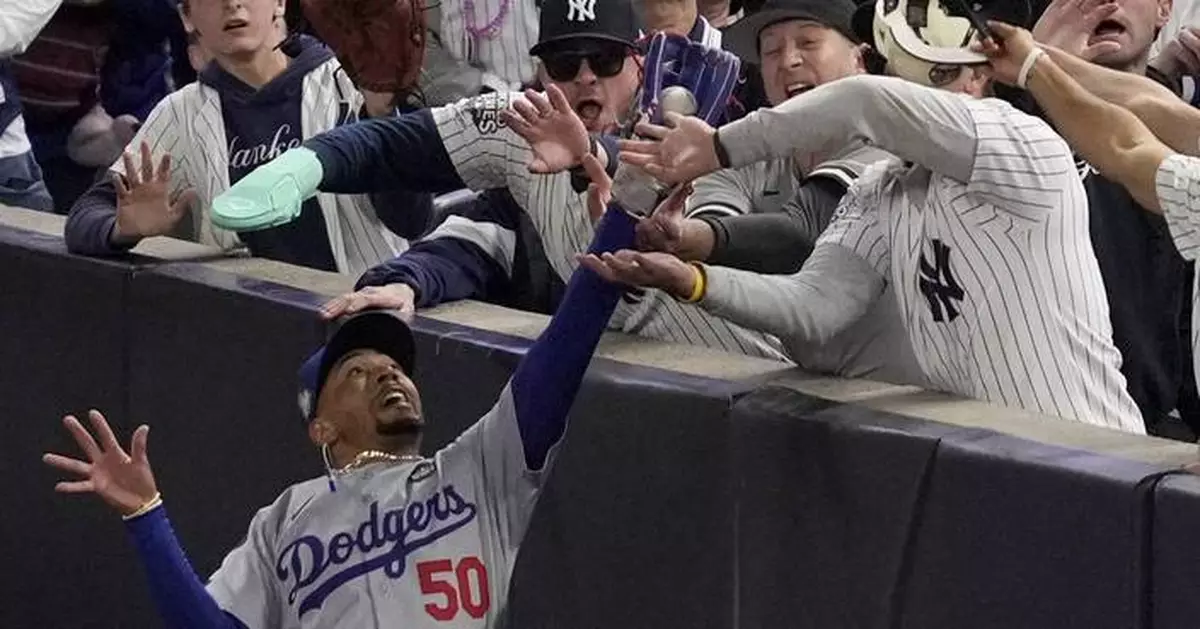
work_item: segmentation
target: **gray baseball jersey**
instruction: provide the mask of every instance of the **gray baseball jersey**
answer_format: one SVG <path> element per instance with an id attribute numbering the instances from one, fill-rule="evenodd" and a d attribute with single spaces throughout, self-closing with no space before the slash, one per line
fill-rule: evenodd
<path id="1" fill-rule="evenodd" d="M 828 336 L 862 315 L 890 284 L 899 311 L 923 371 L 937 389 L 1004 405 L 1132 432 L 1145 430 L 1119 369 L 1120 355 L 1113 344 L 1104 287 L 1089 238 L 1087 200 L 1068 145 L 1044 122 L 995 99 L 978 100 L 887 77 L 856 77 L 827 84 L 771 110 L 761 110 L 719 131 L 734 166 L 785 155 L 794 150 L 821 153 L 848 137 L 861 137 L 905 160 L 874 164 L 851 189 L 799 278 L 756 276 L 752 280 L 759 327 L 782 334 L 791 330 Z M 811 310 L 812 302 L 830 300 L 844 316 Z M 720 300 L 721 277 L 714 279 L 712 299 Z"/>
<path id="2" fill-rule="evenodd" d="M 458 628 L 495 626 L 506 601 L 510 572 L 550 462 L 537 472 L 527 471 L 511 390 L 507 386 L 495 407 L 454 442 L 426 461 L 396 465 L 369 465 L 336 477 L 337 490 L 332 493 L 324 477 L 290 486 L 273 504 L 260 510 L 252 520 L 246 540 L 227 556 L 207 587 L 219 606 L 250 628 L 282 629 L 444 626 Z"/>
<path id="3" fill-rule="evenodd" d="M 577 266 L 576 255 L 585 251 L 592 237 L 593 228 L 586 207 L 586 193 L 574 192 L 568 172 L 546 175 L 531 174 L 527 167 L 532 152 L 523 139 L 500 122 L 499 115 L 518 94 L 489 94 L 453 105 L 432 110 L 435 123 L 447 152 L 461 179 L 471 189 L 507 188 L 516 202 L 529 216 L 540 236 L 548 259 L 557 274 L 565 280 Z M 785 359 L 779 340 L 764 333 L 747 330 L 709 314 L 696 306 L 680 303 L 662 291 L 649 290 L 628 295 L 619 306 L 609 327 L 630 333 L 672 342 L 707 346 L 727 351 L 781 360 Z M 486 250 L 496 259 L 511 257 L 511 248 L 498 246 Z M 472 239 L 483 247 L 490 240 Z"/>

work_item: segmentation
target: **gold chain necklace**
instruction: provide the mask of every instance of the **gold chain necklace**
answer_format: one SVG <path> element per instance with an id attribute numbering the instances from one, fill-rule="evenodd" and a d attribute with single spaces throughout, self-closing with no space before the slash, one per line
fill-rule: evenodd
<path id="1" fill-rule="evenodd" d="M 418 462 L 424 460 L 422 456 L 410 454 L 399 455 L 376 450 L 367 450 L 361 452 L 347 465 L 336 470 L 337 474 L 343 474 L 353 470 L 373 463 L 382 462 L 398 463 L 411 462 Z"/>

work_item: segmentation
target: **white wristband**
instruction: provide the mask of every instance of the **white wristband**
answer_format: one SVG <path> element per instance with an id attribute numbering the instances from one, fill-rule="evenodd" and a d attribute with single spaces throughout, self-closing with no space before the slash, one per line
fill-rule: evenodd
<path id="1" fill-rule="evenodd" d="M 1026 57 L 1019 71 L 1017 78 L 1017 88 L 1026 89 L 1029 76 L 1034 66 L 1039 58 L 1046 54 L 1042 48 L 1034 48 Z"/>

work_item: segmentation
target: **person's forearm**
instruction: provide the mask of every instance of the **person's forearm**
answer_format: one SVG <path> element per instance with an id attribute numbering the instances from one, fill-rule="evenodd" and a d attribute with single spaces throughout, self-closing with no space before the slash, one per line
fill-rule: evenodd
<path id="1" fill-rule="evenodd" d="M 1102 100 L 1130 111 L 1146 125 L 1154 135 L 1177 152 L 1194 155 L 1200 154 L 1200 111 L 1179 99 L 1176 95 L 1155 81 L 1145 77 L 1101 67 L 1054 48 L 1046 48 L 1047 54 L 1056 66 L 1076 81 L 1083 89 Z"/>
<path id="2" fill-rule="evenodd" d="M 905 160 L 917 163 L 959 181 L 967 181 L 971 175 L 977 142 L 975 129 L 962 96 L 928 88 L 895 77 L 857 76 L 828 83 L 770 109 L 759 110 L 718 129 L 718 137 L 728 154 L 731 167 L 790 156 L 794 152 L 818 157 L 831 155 L 856 140 L 864 140 Z"/>
<path id="3" fill-rule="evenodd" d="M 760 273 L 773 274 L 796 273 L 812 250 L 813 242 L 791 216 L 781 213 L 737 215 L 736 216 L 708 217 L 701 219 L 711 230 L 714 236 L 711 251 L 703 260 L 711 264 Z"/>
<path id="4" fill-rule="evenodd" d="M 1027 87 L 1061 135 L 1065 138 L 1072 148 L 1105 176 L 1122 184 L 1139 202 L 1154 198 L 1154 167 L 1143 173 L 1141 157 L 1147 148 L 1162 145 L 1139 120 L 1135 115 L 1123 108 L 1105 101 L 1086 90 L 1052 59 L 1043 54 L 1035 63 L 1027 83 Z"/>
<path id="5" fill-rule="evenodd" d="M 623 292 L 620 286 L 606 281 L 582 265 L 575 270 L 566 288 L 562 302 L 549 324 L 522 360 L 513 377 L 511 384 L 516 415 L 528 469 L 540 471 L 551 448 L 560 440 L 566 428 L 568 412 L 578 392 L 590 360 Z M 636 220 L 613 203 L 597 225 L 589 253 L 611 252 L 633 247 Z"/>
<path id="6" fill-rule="evenodd" d="M 792 275 L 766 275 L 720 267 L 706 267 L 707 287 L 700 305 L 706 310 L 743 327 L 772 334 L 787 341 L 823 345 L 864 315 L 885 288 L 884 279 L 864 260 L 840 245 L 823 245 L 814 250 L 801 271 Z"/>
<path id="7" fill-rule="evenodd" d="M 63 0 L 31 0 L 18 2 L 6 2 L 4 7 L 0 9 L 0 59 L 20 54 L 24 52 L 57 11 Z"/>
<path id="8" fill-rule="evenodd" d="M 431 114 L 427 109 L 395 117 L 375 118 L 339 127 L 312 138 L 304 143 L 305 147 L 315 152 L 321 164 L 322 179 L 319 188 L 323 192 L 349 194 L 371 193 L 406 188 L 413 191 L 438 192 L 465 188 L 443 144 Z"/>
<path id="9" fill-rule="evenodd" d="M 457 238 L 437 238 L 415 243 L 412 248 L 399 256 L 368 270 L 356 284 L 356 290 L 369 286 L 383 286 L 400 283 L 408 285 L 415 293 L 415 308 L 426 308 L 464 299 L 487 299 L 496 287 L 504 285 L 509 279 L 502 266 L 474 244 Z"/>
<path id="10" fill-rule="evenodd" d="M 150 590 L 161 615 L 171 629 L 246 629 L 245 625 L 219 607 L 194 572 L 172 529 L 164 507 L 160 506 L 147 514 L 127 522 L 126 526 L 146 571 Z"/>
<path id="11" fill-rule="evenodd" d="M 113 241 L 117 214 L 115 189 L 110 179 L 105 179 L 84 193 L 73 205 L 65 222 L 64 237 L 68 251 L 75 254 L 100 256 L 124 253 L 137 244 L 137 240 L 124 242 Z"/>

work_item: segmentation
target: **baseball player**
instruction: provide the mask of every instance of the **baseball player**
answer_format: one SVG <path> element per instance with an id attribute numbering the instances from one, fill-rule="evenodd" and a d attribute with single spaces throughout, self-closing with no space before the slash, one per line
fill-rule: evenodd
<path id="1" fill-rule="evenodd" d="M 395 118 L 365 121 L 336 129 L 282 155 L 231 188 L 214 205 L 214 212 L 224 223 L 260 227 L 290 220 L 301 202 L 317 190 L 346 193 L 403 187 L 438 192 L 466 187 L 475 190 L 506 189 L 512 200 L 528 214 L 540 236 L 551 265 L 561 278 L 569 277 L 592 232 L 592 223 L 583 205 L 583 195 L 568 168 L 577 165 L 583 155 L 593 151 L 605 162 L 610 152 L 585 140 L 568 152 L 539 153 L 543 143 L 530 143 L 515 132 L 501 114 L 511 107 L 549 113 L 551 108 L 547 98 L 528 91 L 525 98 L 514 94 L 490 94 L 449 106 L 425 110 Z M 541 42 L 530 51 L 541 59 L 545 82 L 559 88 L 590 133 L 598 133 L 626 120 L 636 101 L 640 73 L 635 21 L 629 0 L 597 0 L 594 21 L 567 20 L 567 7 L 547 3 L 542 12 Z M 628 295 L 614 316 L 613 328 L 676 343 L 696 344 L 761 357 L 785 359 L 777 338 L 745 330 L 656 291 Z M 479 235 L 474 243 L 494 259 L 511 260 L 510 235 L 494 232 Z M 716 75 L 693 72 L 688 65 L 705 57 L 705 47 L 692 46 L 690 54 L 676 65 L 675 71 L 703 82 L 705 90 L 717 89 Z M 644 78 L 659 76 L 648 63 Z M 554 148 L 562 144 L 553 138 L 545 144 Z M 657 99 L 657 91 L 647 90 L 646 98 Z"/>
<path id="2" fill-rule="evenodd" d="M 1200 251 L 1197 226 L 1200 209 L 1200 112 L 1154 81 L 1128 73 L 1117 72 L 1091 64 L 1055 48 L 1037 46 L 1029 32 L 999 22 L 990 26 L 1001 41 L 982 48 L 991 58 L 992 71 L 996 79 L 1029 90 L 1069 143 L 1104 175 L 1125 186 L 1145 210 L 1164 215 L 1179 252 L 1193 260 Z M 1200 293 L 1193 285 L 1192 356 L 1196 357 L 1198 320 L 1195 299 Z M 1095 134 L 1094 129 L 1105 129 L 1104 134 Z"/>
<path id="3" fill-rule="evenodd" d="M 113 179 L 100 182 L 76 201 L 65 226 L 66 245 L 74 253 L 105 255 L 126 251 L 142 238 L 176 232 L 229 251 L 245 245 L 253 255 L 319 269 L 358 274 L 406 249 L 405 237 L 418 237 L 427 227 L 432 199 L 407 192 L 390 192 L 375 204 L 365 196 L 324 194 L 307 202 L 296 223 L 280 228 L 253 232 L 223 229 L 212 224 L 208 209 L 211 200 L 262 163 L 313 136 L 357 117 L 364 100 L 328 49 L 314 39 L 300 36 L 280 47 L 283 0 L 184 0 L 180 6 L 182 17 L 214 59 L 200 74 L 199 81 L 172 93 L 153 110 L 130 145 L 139 156 L 126 155 L 112 166 Z M 376 213 L 376 205 L 389 211 Z"/>
<path id="4" fill-rule="evenodd" d="M 320 447 L 329 475 L 292 485 L 253 518 L 245 541 L 227 556 L 206 586 L 197 579 L 173 533 L 147 457 L 147 425 L 136 429 L 127 455 L 99 411 L 90 413 L 95 438 L 72 416 L 63 420 L 88 460 L 47 453 L 44 461 L 81 479 L 56 485 L 65 493 L 96 493 L 122 515 L 149 577 L 151 592 L 168 626 L 232 629 L 410 627 L 494 627 L 503 614 L 511 571 L 534 508 L 566 428 L 567 415 L 594 350 L 619 299 L 620 290 L 582 268 L 570 280 L 562 307 L 526 354 L 493 409 L 452 443 L 428 458 L 418 455 L 425 420 L 419 392 L 411 380 L 416 360 L 412 333 L 403 321 L 387 311 L 371 311 L 346 320 L 301 369 L 302 401 L 311 440 Z M 597 228 L 591 251 L 608 251 L 633 245 L 634 218 L 613 204 Z M 598 213 L 608 192 L 602 166 L 591 157 L 586 166 L 599 183 L 591 189 L 589 202 Z M 678 192 L 666 203 L 683 203 Z"/>
<path id="5" fill-rule="evenodd" d="M 673 119 L 677 127 L 639 124 L 639 132 L 661 141 L 623 141 L 621 159 L 643 167 L 663 181 L 686 181 L 721 167 L 737 166 L 796 152 L 823 152 L 850 137 L 862 137 L 901 158 L 873 165 L 853 186 L 799 274 L 775 277 L 696 264 L 671 284 L 675 294 L 748 326 L 782 335 L 824 340 L 860 318 L 891 284 L 908 335 L 924 372 L 937 389 L 1003 405 L 1140 434 L 1145 429 L 1120 373 L 1099 271 L 1088 235 L 1088 207 L 1069 147 L 1046 123 L 996 99 L 978 99 L 916 84 L 939 74 L 962 75 L 964 65 L 986 62 L 986 56 L 960 46 L 976 36 L 969 20 L 932 1 L 922 16 L 903 0 L 875 5 L 873 39 L 892 71 L 905 78 L 860 76 L 830 83 L 717 130 L 692 119 Z M 587 263 L 611 278 L 653 279 L 650 256 L 626 252 Z"/>

